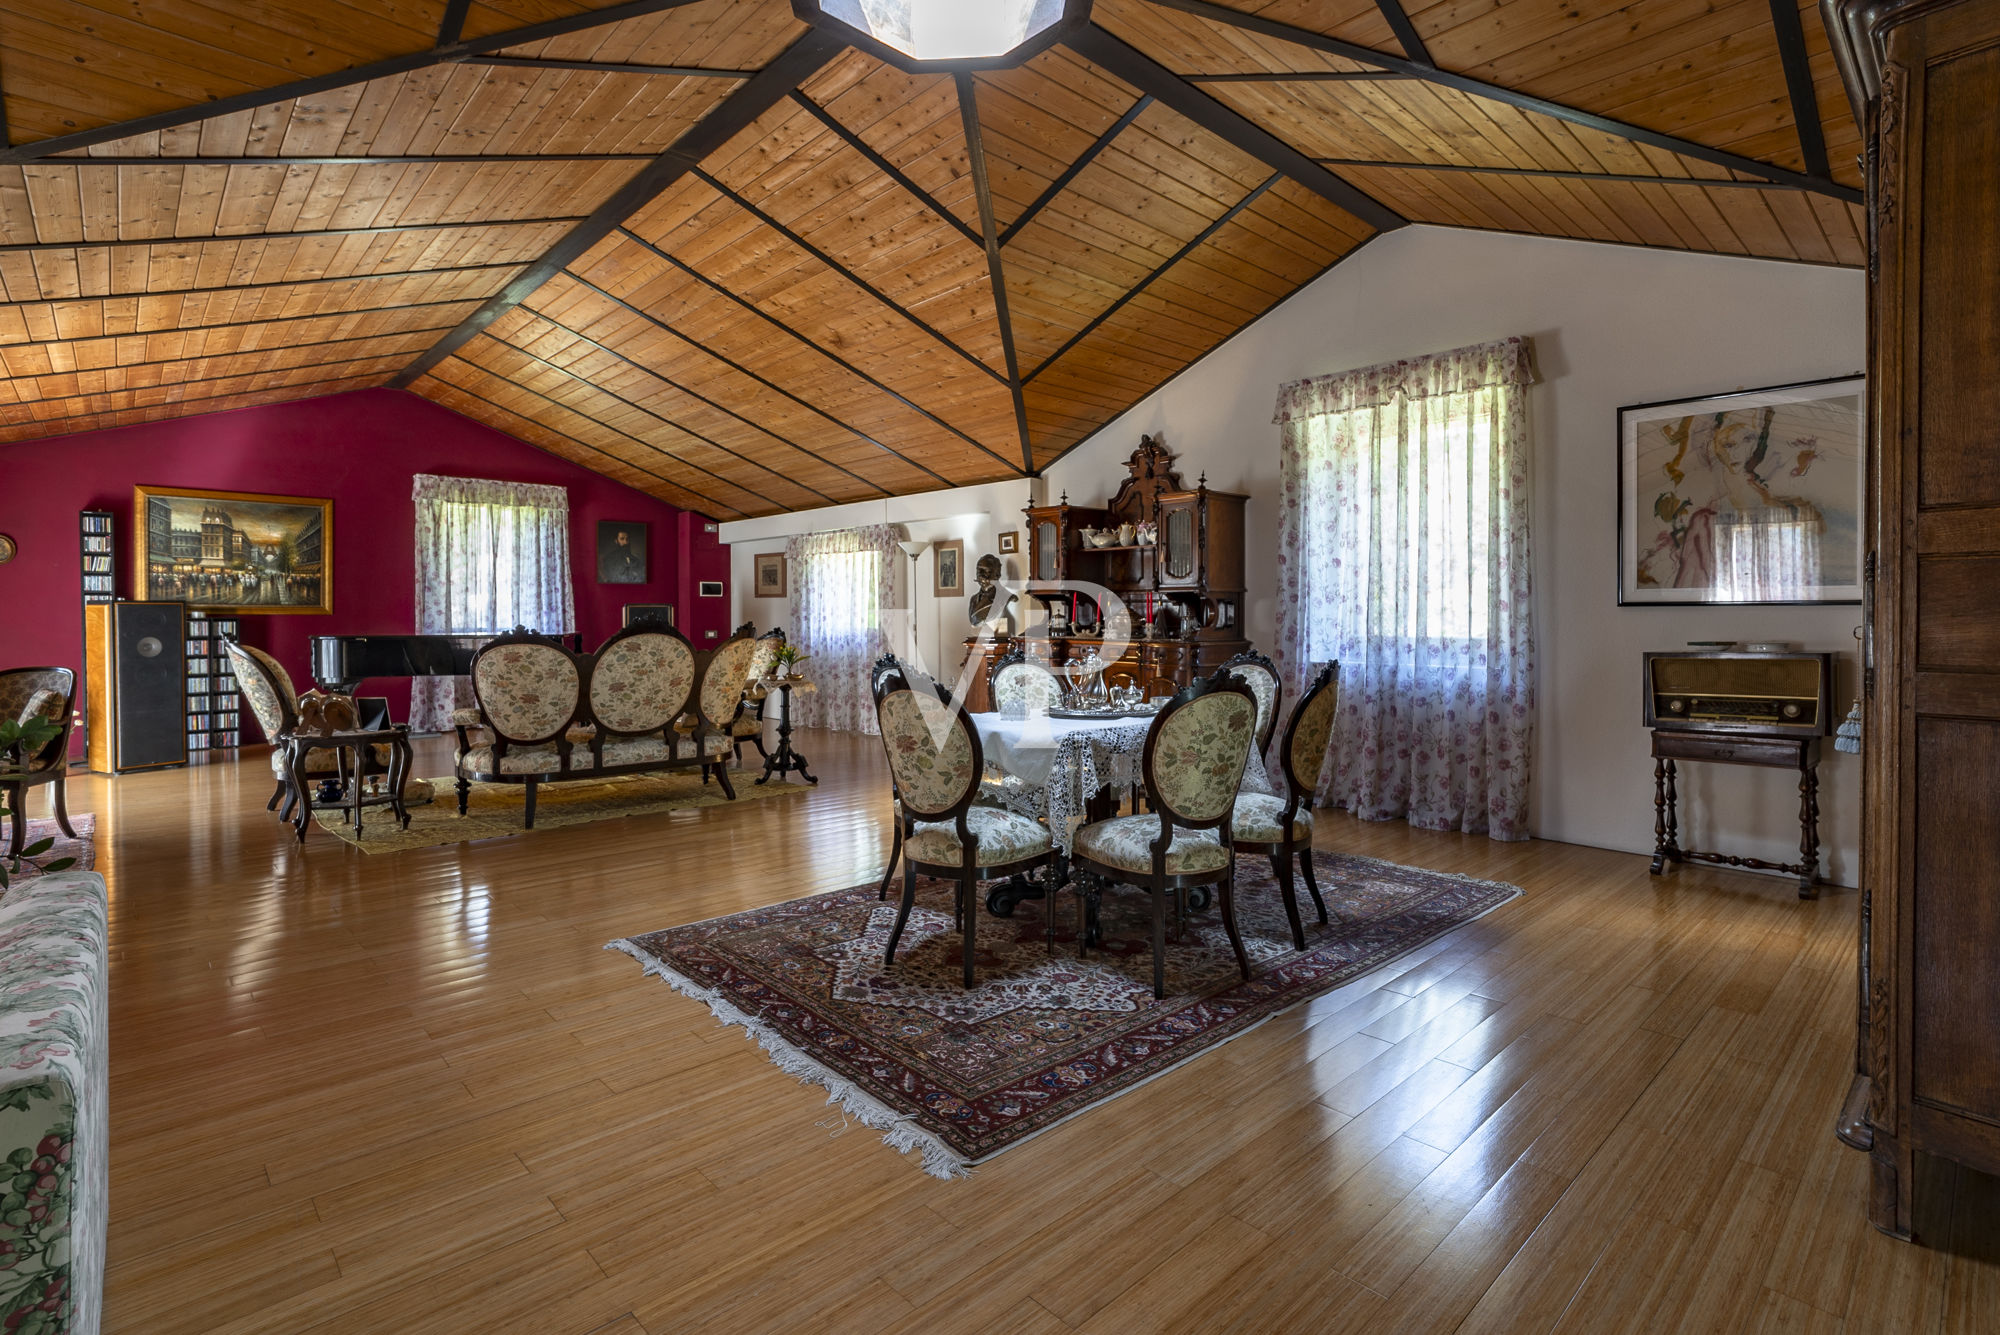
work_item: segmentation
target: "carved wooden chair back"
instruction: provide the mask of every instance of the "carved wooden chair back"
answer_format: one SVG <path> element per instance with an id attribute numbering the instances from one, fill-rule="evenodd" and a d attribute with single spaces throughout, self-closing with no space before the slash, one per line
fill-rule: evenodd
<path id="1" fill-rule="evenodd" d="M 76 673 L 67 667 L 25 667 L 0 671 L 0 719 L 24 723 L 37 716 L 58 724 L 59 733 L 33 755 L 21 757 L 24 768 L 39 771 L 66 764 L 74 698 Z"/>
<path id="2" fill-rule="evenodd" d="M 1043 662 L 1030 658 L 1017 648 L 997 658 L 989 669 L 989 694 L 995 708 L 1002 711 L 1014 705 L 1032 710 L 1059 707 L 1062 697 L 1061 683 L 1052 670 Z"/>
<path id="3" fill-rule="evenodd" d="M 1308 687 L 1288 726 L 1281 755 L 1286 777 L 1293 794 L 1310 806 L 1329 750 L 1339 702 L 1339 663 L 1328 663 Z"/>
<path id="4" fill-rule="evenodd" d="M 586 666 L 555 641 L 531 632 L 517 631 L 491 639 L 475 653 L 470 672 L 475 698 L 484 723 L 493 734 L 496 762 L 509 746 L 543 745 L 553 741 L 565 756 L 569 745 L 564 733 L 581 711 Z"/>
<path id="5" fill-rule="evenodd" d="M 589 713 L 604 735 L 637 736 L 661 732 L 685 712 L 695 677 L 695 653 L 684 634 L 653 621 L 641 621 L 612 634 L 597 651 L 591 665 L 588 689 Z"/>
<path id="6" fill-rule="evenodd" d="M 904 805 L 906 818 L 936 821 L 962 814 L 974 802 L 983 768 L 983 750 L 977 732 L 962 705 L 942 698 L 936 692 L 913 687 L 899 670 L 887 675 L 876 695 L 878 720 L 895 790 Z"/>
<path id="7" fill-rule="evenodd" d="M 1276 666 L 1267 656 L 1253 649 L 1237 654 L 1222 665 L 1222 670 L 1250 687 L 1257 706 L 1256 749 L 1260 757 L 1268 754 L 1282 702 L 1283 689 Z"/>
<path id="8" fill-rule="evenodd" d="M 1141 761 L 1149 805 L 1161 815 L 1163 835 L 1174 825 L 1205 829 L 1225 824 L 1232 811 L 1255 735 L 1256 702 L 1249 687 L 1219 671 L 1215 676 L 1192 683 L 1163 707 L 1150 728 Z"/>
<path id="9" fill-rule="evenodd" d="M 225 638 L 224 647 L 240 689 L 267 741 L 275 743 L 298 728 L 298 695 L 287 670 L 265 651 Z"/>

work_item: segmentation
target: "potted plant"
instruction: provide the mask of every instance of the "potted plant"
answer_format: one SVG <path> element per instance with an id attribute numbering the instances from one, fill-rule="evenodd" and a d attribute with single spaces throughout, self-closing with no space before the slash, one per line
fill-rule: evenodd
<path id="1" fill-rule="evenodd" d="M 774 676 L 781 678 L 794 678 L 802 675 L 798 666 L 808 660 L 811 656 L 798 647 L 790 644 L 783 644 L 774 653 Z"/>
<path id="2" fill-rule="evenodd" d="M 61 734 L 61 727 L 53 720 L 41 716 L 24 721 L 8 720 L 0 721 L 0 773 L 25 767 L 25 758 L 34 756 Z M 75 858 L 59 858 L 42 865 L 33 861 L 53 847 L 53 836 L 30 843 L 14 859 L 0 858 L 0 892 L 9 887 L 11 875 L 19 871 L 24 861 L 44 872 L 54 872 L 66 869 L 74 864 Z M 0 818 L 11 816 L 4 797 L 0 796 Z"/>

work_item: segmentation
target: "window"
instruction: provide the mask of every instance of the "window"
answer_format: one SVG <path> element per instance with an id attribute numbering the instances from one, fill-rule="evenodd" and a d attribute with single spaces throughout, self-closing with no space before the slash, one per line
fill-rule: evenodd
<path id="1" fill-rule="evenodd" d="M 882 614 L 891 601 L 895 532 L 885 524 L 793 537 L 786 549 L 793 576 L 791 642 L 810 655 L 807 671 L 816 689 L 793 699 L 794 719 L 805 725 L 868 733 L 878 732 L 869 677 L 873 662 L 887 650 Z"/>
<path id="2" fill-rule="evenodd" d="M 1372 820 L 1403 816 L 1419 826 L 1526 838 L 1528 758 L 1532 743 L 1533 695 L 1526 386 L 1533 376 L 1527 340 L 1512 340 L 1288 385 L 1281 393 L 1277 420 L 1282 424 L 1279 655 L 1290 690 L 1298 691 L 1317 664 L 1339 662 L 1341 704 L 1332 775 L 1321 795 Z"/>

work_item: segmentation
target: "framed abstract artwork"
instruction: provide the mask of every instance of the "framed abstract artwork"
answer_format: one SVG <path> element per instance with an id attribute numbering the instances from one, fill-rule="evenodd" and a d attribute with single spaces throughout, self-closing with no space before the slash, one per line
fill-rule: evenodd
<path id="1" fill-rule="evenodd" d="M 787 559 L 783 552 L 755 554 L 753 558 L 753 597 L 784 597 L 788 594 Z"/>
<path id="2" fill-rule="evenodd" d="M 1865 378 L 1859 375 L 1628 407 L 1619 409 L 1618 603 L 1624 605 L 1853 603 L 1861 600 Z"/>
<path id="3" fill-rule="evenodd" d="M 205 611 L 234 615 L 331 613 L 332 607 L 333 532 L 331 499 L 141 485 L 134 488 L 134 586 L 147 600 L 183 602 Z"/>
<path id="4" fill-rule="evenodd" d="M 648 552 L 648 523 L 641 521 L 620 521 L 600 520 L 597 524 L 597 571 L 599 584 L 644 584 L 647 580 Z"/>

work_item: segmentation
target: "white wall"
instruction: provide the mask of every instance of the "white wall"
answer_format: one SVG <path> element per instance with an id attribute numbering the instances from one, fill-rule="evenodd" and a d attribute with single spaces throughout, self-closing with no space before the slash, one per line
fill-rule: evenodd
<path id="1" fill-rule="evenodd" d="M 759 553 L 782 552 L 789 536 L 880 523 L 899 525 L 913 540 L 932 543 L 955 539 L 964 541 L 964 595 L 941 598 L 934 596 L 934 548 L 921 553 L 916 563 L 914 613 L 918 652 L 928 671 L 954 677 L 965 656 L 963 641 L 971 632 L 966 603 L 974 589 L 973 571 L 980 556 L 997 551 L 999 532 L 1026 533 L 1022 509 L 1040 497 L 1041 480 L 1024 479 L 723 523 L 719 536 L 731 548 L 732 626 L 754 621 L 760 633 L 774 625 L 789 629 L 789 599 L 753 595 L 753 557 Z M 909 609 L 910 560 L 898 554 L 898 606 Z M 1018 581 L 1025 575 L 1024 554 L 1002 556 L 1004 577 Z"/>
<path id="2" fill-rule="evenodd" d="M 1855 607 L 1618 608 L 1615 593 L 1617 409 L 1624 405 L 1851 373 L 1864 367 L 1864 277 L 1856 271 L 1414 226 L 1379 238 L 1096 434 L 1049 470 L 1048 487 L 1086 505 L 1107 498 L 1141 434 L 1158 434 L 1177 455 L 1188 482 L 1205 469 L 1211 486 L 1250 493 L 1248 635 L 1261 648 L 1273 644 L 1277 429 L 1270 420 L 1279 383 L 1513 335 L 1532 335 L 1542 380 L 1531 392 L 1531 424 L 1537 438 L 1534 531 L 1540 703 L 1532 819 L 1542 837 L 1633 851 L 1652 849 L 1652 768 L 1638 691 L 1640 651 L 1681 648 L 1690 639 L 1775 639 L 1842 653 L 1837 712 L 1852 699 Z M 1681 787 L 1684 844 L 1789 861 L 1797 856 L 1797 785 L 1780 772 L 1688 764 Z M 1844 885 L 1856 878 L 1859 766 L 1828 747 L 1821 767 L 1823 868 Z"/>

